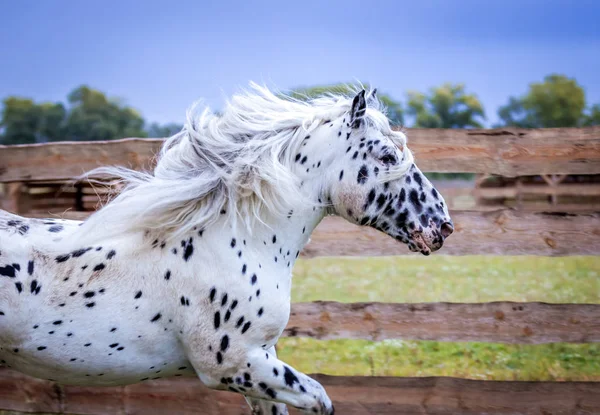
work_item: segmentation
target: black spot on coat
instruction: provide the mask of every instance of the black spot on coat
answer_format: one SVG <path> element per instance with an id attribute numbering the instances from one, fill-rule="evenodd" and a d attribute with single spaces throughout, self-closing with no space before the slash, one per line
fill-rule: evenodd
<path id="1" fill-rule="evenodd" d="M 359 184 L 365 184 L 368 178 L 368 170 L 366 165 L 363 165 L 359 170 L 357 177 L 357 183 Z"/>
<path id="2" fill-rule="evenodd" d="M 67 255 L 60 255 L 55 258 L 55 259 L 57 263 L 61 263 L 66 261 L 70 258 L 70 254 L 65 254 Z"/>
<path id="3" fill-rule="evenodd" d="M 238 320 L 236 324 L 236 328 L 238 328 L 242 325 L 244 321 L 244 317 L 242 315 Z"/>
<path id="4" fill-rule="evenodd" d="M 35 295 L 36 295 L 40 292 L 41 286 L 40 284 L 39 286 L 37 280 L 33 280 L 30 285 L 30 292 Z"/>
<path id="5" fill-rule="evenodd" d="M 421 186 L 422 186 L 422 179 L 421 175 L 417 172 L 414 172 L 413 174 L 413 178 L 418 185 Z"/>
<path id="6" fill-rule="evenodd" d="M 285 366 L 284 367 L 284 378 L 285 384 L 291 388 L 293 388 L 293 387 L 295 383 L 299 383 L 299 380 L 297 376 L 293 373 L 289 367 Z"/>
<path id="7" fill-rule="evenodd" d="M 224 352 L 226 351 L 229 345 L 229 337 L 226 335 L 224 335 L 221 340 L 220 345 L 220 350 Z"/>
<path id="8" fill-rule="evenodd" d="M 15 267 L 12 265 L 7 265 L 3 267 L 0 267 L 0 275 L 5 276 L 11 278 L 15 278 L 16 273 L 15 272 Z"/>
<path id="9" fill-rule="evenodd" d="M 188 241 L 182 241 L 181 245 L 184 250 L 183 257 L 183 258 L 187 262 L 192 255 L 194 251 L 193 240 L 194 239 L 190 237 Z"/>
<path id="10" fill-rule="evenodd" d="M 91 247 L 87 248 L 83 248 L 75 251 L 70 254 L 74 257 L 79 257 L 81 256 L 92 249 Z"/>

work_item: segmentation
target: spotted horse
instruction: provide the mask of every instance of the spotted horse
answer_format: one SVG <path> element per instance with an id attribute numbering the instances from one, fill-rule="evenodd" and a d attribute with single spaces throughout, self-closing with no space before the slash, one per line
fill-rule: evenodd
<path id="1" fill-rule="evenodd" d="M 289 319 L 292 267 L 316 226 L 326 215 L 338 215 L 355 224 L 376 228 L 426 256 L 440 248 L 454 228 L 443 198 L 416 166 L 403 133 L 392 129 L 374 90 L 357 92 L 353 97 L 330 95 L 306 101 L 295 100 L 253 83 L 250 89 L 233 96 L 220 115 L 192 108 L 182 131 L 164 142 L 152 172 L 139 172 L 109 166 L 92 171 L 87 177 L 120 176 L 124 185 L 122 192 L 84 222 L 58 219 L 27 219 L 0 210 L 0 363 L 26 374 L 65 384 L 88 385 L 123 385 L 174 376 L 198 376 L 208 387 L 243 394 L 256 414 L 287 414 L 287 404 L 310 414 L 334 414 L 334 408 L 322 385 L 277 358 L 274 348 Z"/>

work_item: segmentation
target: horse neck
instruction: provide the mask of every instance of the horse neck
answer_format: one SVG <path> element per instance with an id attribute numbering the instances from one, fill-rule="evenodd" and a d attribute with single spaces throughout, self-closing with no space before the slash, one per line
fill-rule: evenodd
<path id="1" fill-rule="evenodd" d="M 293 266 L 301 251 L 308 242 L 313 231 L 328 212 L 326 208 L 318 205 L 324 196 L 320 194 L 319 178 L 315 176 L 314 178 L 305 177 L 303 188 L 308 199 L 316 203 L 305 206 L 299 206 L 292 209 L 284 216 L 271 216 L 261 218 L 261 222 L 256 221 L 250 229 L 242 229 L 236 234 L 243 237 L 237 239 L 236 244 L 241 243 L 251 249 L 264 270 L 270 270 L 274 278 L 280 281 L 289 280 Z"/>
<path id="2" fill-rule="evenodd" d="M 290 272 L 299 254 L 307 243 L 313 231 L 326 214 L 325 208 L 314 207 L 291 210 L 285 217 L 270 218 L 263 222 L 265 223 L 257 224 L 250 230 L 245 232 L 248 239 L 254 241 L 257 250 L 260 256 L 265 258 L 265 262 L 275 269 L 280 270 L 287 270 Z"/>
<path id="3" fill-rule="evenodd" d="M 329 125 L 311 133 L 297 131 L 299 140 L 293 147 L 291 172 L 301 181 L 300 190 L 304 195 L 307 202 L 305 206 L 295 206 L 284 216 L 273 216 L 262 219 L 262 223 L 258 222 L 251 229 L 246 231 L 247 238 L 254 241 L 258 241 L 261 255 L 266 256 L 271 263 L 275 263 L 277 268 L 287 268 L 291 271 L 294 261 L 307 243 L 313 231 L 325 215 L 334 213 L 331 208 L 325 207 L 331 203 L 324 172 L 335 154 L 323 144 L 331 133 Z"/>

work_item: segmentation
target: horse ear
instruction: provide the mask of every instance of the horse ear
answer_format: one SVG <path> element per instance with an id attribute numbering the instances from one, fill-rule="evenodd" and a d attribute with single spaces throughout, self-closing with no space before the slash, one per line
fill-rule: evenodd
<path id="1" fill-rule="evenodd" d="M 376 100 L 377 88 L 375 88 L 371 90 L 367 98 L 367 100 L 368 102 L 374 100 Z"/>
<path id="2" fill-rule="evenodd" d="M 362 125 L 364 114 L 365 116 L 366 109 L 365 90 L 363 89 L 354 97 L 350 113 L 350 121 L 352 128 L 358 128 Z"/>

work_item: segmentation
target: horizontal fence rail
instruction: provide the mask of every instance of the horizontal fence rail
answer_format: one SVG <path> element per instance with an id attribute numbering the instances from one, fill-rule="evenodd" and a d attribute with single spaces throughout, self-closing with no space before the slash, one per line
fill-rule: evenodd
<path id="1" fill-rule="evenodd" d="M 513 198 L 519 195 L 535 195 L 548 196 L 552 195 L 561 196 L 600 196 L 600 184 L 573 184 L 552 186 L 544 185 L 527 185 L 519 187 L 515 186 L 511 187 L 483 188 L 469 189 L 474 196 L 490 198 Z"/>
<path id="2" fill-rule="evenodd" d="M 415 340 L 464 341 L 536 344 L 558 342 L 585 343 L 600 342 L 600 304 L 552 304 L 536 302 L 527 303 L 507 302 L 473 303 L 357 303 L 313 302 L 292 304 L 290 319 L 283 336 L 290 337 L 307 337 L 324 340 L 339 339 L 355 339 L 378 340 L 392 339 Z"/>
<path id="3" fill-rule="evenodd" d="M 573 214 L 536 213 L 501 210 L 490 212 L 462 211 L 450 212 L 455 226 L 455 231 L 446 241 L 445 245 L 435 254 L 458 255 L 541 255 L 545 256 L 600 255 L 600 213 Z M 405 245 L 372 228 L 355 226 L 340 218 L 327 218 L 317 227 L 303 253 L 306 257 L 329 256 L 377 256 L 406 255 L 410 253 Z"/>
<path id="4" fill-rule="evenodd" d="M 448 172 L 463 172 L 495 174 L 509 177 L 544 174 L 600 174 L 600 127 L 583 128 L 513 129 L 487 129 L 469 130 L 447 129 L 409 129 L 407 133 L 409 148 L 413 149 L 417 163 L 423 171 Z"/>
<path id="5" fill-rule="evenodd" d="M 571 214 L 560 213 L 521 212 L 507 209 L 487 212 L 473 211 L 452 211 L 451 216 L 455 226 L 455 231 L 447 240 L 445 245 L 433 255 L 530 255 L 549 256 L 600 255 L 600 212 Z M 312 235 L 309 243 L 301 253 L 304 258 L 327 256 L 375 256 L 422 255 L 409 252 L 406 245 L 370 227 L 357 226 L 337 217 L 326 217 Z M 89 216 L 88 212 L 67 212 L 62 215 L 32 215 L 38 217 L 55 217 L 82 220 Z"/>
<path id="6" fill-rule="evenodd" d="M 412 378 L 382 377 L 352 377 L 311 375 L 324 385 L 336 408 L 336 413 L 347 415 L 391 414 L 420 414 L 453 415 L 486 414 L 490 415 L 537 414 L 567 415 L 600 413 L 600 382 L 556 382 L 480 381 L 442 377 Z M 95 387 L 61 386 L 51 382 L 30 378 L 10 370 L 0 368 L 0 401 L 6 409 L 25 412 L 94 415 L 133 414 L 156 415 L 172 414 L 185 415 L 232 415 L 251 414 L 241 395 L 228 392 L 214 391 L 204 387 L 198 379 L 190 378 L 165 379 L 122 387 Z M 293 409 L 291 414 L 299 414 Z"/>
<path id="7" fill-rule="evenodd" d="M 512 176 L 546 174 L 600 174 L 600 127 L 585 128 L 462 130 L 456 129 L 408 129 L 409 146 L 415 154 L 418 166 L 425 172 L 468 172 Z M 133 138 L 113 141 L 83 142 L 62 142 L 30 145 L 0 146 L 0 182 L 39 180 L 55 180 L 70 179 L 96 167 L 107 165 L 119 165 L 137 169 L 150 167 L 154 156 L 158 151 L 163 141 L 159 139 L 141 139 Z"/>

